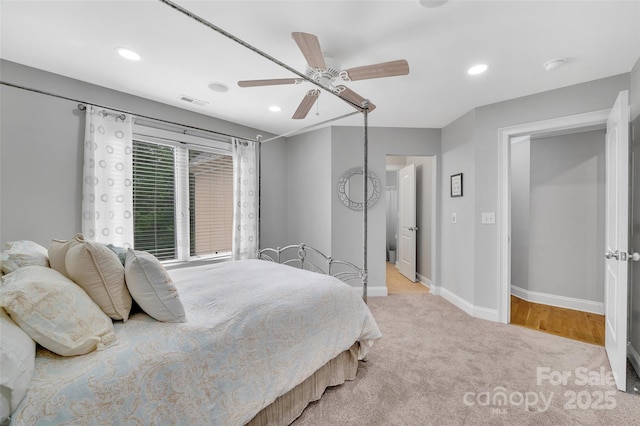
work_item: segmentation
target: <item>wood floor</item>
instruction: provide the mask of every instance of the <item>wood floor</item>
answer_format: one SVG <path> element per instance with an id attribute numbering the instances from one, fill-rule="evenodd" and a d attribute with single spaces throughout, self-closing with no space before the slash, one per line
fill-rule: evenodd
<path id="1" fill-rule="evenodd" d="M 511 324 L 520 326 L 568 338 L 598 345 L 604 346 L 605 323 L 603 315 L 595 314 L 563 308 L 529 302 L 511 295 Z M 386 280 L 388 295 L 429 293 L 429 288 L 419 283 L 412 282 L 401 274 L 395 266 L 387 261 L 386 266 Z"/>
<path id="2" fill-rule="evenodd" d="M 604 346 L 605 325 L 604 316 L 585 312 L 529 302 L 511 295 L 511 324 L 518 325 L 540 331 L 593 344 Z"/>
<path id="3" fill-rule="evenodd" d="M 401 274 L 395 266 L 388 262 L 386 264 L 386 278 L 387 290 L 389 295 L 398 294 L 410 294 L 429 293 L 429 288 L 422 284 L 418 283 L 412 282 Z"/>

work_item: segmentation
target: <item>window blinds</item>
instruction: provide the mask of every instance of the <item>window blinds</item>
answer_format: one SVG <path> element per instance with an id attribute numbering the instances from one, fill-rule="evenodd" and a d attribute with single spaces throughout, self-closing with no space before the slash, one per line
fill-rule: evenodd
<path id="1" fill-rule="evenodd" d="M 190 250 L 191 256 L 198 256 L 231 252 L 233 217 L 233 165 L 231 156 L 222 154 L 193 150 L 189 150 L 189 192 L 190 214 Z"/>
<path id="2" fill-rule="evenodd" d="M 162 260 L 176 259 L 176 234 L 175 230 L 176 202 L 175 148 L 170 146 L 149 143 L 133 140 L 133 183 L 134 227 L 134 249 L 147 251 Z"/>
<path id="3" fill-rule="evenodd" d="M 162 260 L 174 259 L 187 260 L 194 257 L 220 254 L 231 252 L 233 217 L 233 163 L 230 154 L 189 148 L 178 145 L 166 145 L 135 140 L 133 144 L 134 161 L 134 245 L 137 250 L 146 250 Z"/>

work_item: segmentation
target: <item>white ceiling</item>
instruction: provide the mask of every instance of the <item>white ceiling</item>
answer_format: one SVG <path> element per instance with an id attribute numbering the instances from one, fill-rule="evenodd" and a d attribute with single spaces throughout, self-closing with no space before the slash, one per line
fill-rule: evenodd
<path id="1" fill-rule="evenodd" d="M 371 126 L 440 128 L 475 107 L 631 71 L 640 54 L 640 0 L 614 1 L 466 1 L 452 0 L 438 8 L 423 8 L 417 0 L 371 1 L 177 1 L 176 3 L 303 73 L 306 64 L 290 33 L 296 31 L 312 33 L 318 37 L 324 53 L 340 61 L 344 68 L 402 59 L 409 61 L 410 75 L 346 83 L 354 91 L 378 105 L 368 118 Z M 157 0 L 133 1 L 12 1 L 0 0 L 1 58 L 271 132 L 281 134 L 354 111 L 352 107 L 330 93 L 325 92 L 304 121 L 290 118 L 312 83 L 289 86 L 238 88 L 237 80 L 286 78 L 294 75 Z M 119 57 L 114 49 L 123 45 L 142 54 L 141 62 L 129 62 Z M 485 61 L 490 67 L 485 74 L 472 77 L 465 74 L 468 66 Z M 566 66 L 547 73 L 541 64 L 557 57 L 567 58 Z M 208 90 L 210 82 L 222 82 L 230 87 L 226 94 Z M 194 106 L 178 99 L 182 94 L 208 102 L 206 106 Z M 362 124 L 359 114 L 338 124 Z M 283 110 L 274 114 L 266 108 L 278 104 Z"/>

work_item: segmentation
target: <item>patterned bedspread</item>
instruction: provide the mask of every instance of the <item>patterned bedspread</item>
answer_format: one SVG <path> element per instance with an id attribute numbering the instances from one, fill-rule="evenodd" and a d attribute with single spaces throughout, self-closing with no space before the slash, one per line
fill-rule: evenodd
<path id="1" fill-rule="evenodd" d="M 134 314 L 127 323 L 115 322 L 117 344 L 105 350 L 76 357 L 60 357 L 40 348 L 36 360 L 36 372 L 26 398 L 14 413 L 12 424 L 180 424 L 243 425 L 263 408 L 288 391 L 356 341 L 361 341 L 359 358 L 364 357 L 372 344 L 381 334 L 368 308 L 352 288 L 334 278 L 261 260 L 245 260 L 169 271 L 177 287 L 187 315 L 187 323 L 160 323 L 141 313 Z"/>

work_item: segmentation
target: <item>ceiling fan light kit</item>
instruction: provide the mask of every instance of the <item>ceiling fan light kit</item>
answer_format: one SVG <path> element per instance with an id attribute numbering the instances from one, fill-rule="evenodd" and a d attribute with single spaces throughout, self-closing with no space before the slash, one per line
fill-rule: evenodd
<path id="1" fill-rule="evenodd" d="M 307 63 L 305 74 L 324 88 L 336 94 L 356 106 L 361 110 L 373 111 L 375 105 L 370 103 L 363 97 L 343 85 L 335 85 L 336 80 L 340 79 L 347 82 L 370 79 L 405 75 L 409 74 L 409 65 L 405 59 L 341 70 L 340 64 L 335 59 L 323 54 L 320 44 L 316 36 L 312 34 L 299 32 L 293 32 L 292 37 L 303 55 Z M 238 87 L 252 87 L 278 85 L 298 84 L 306 81 L 300 78 L 248 80 L 238 82 Z M 292 119 L 304 119 L 320 94 L 320 90 L 314 88 L 307 93 L 293 115 Z"/>

